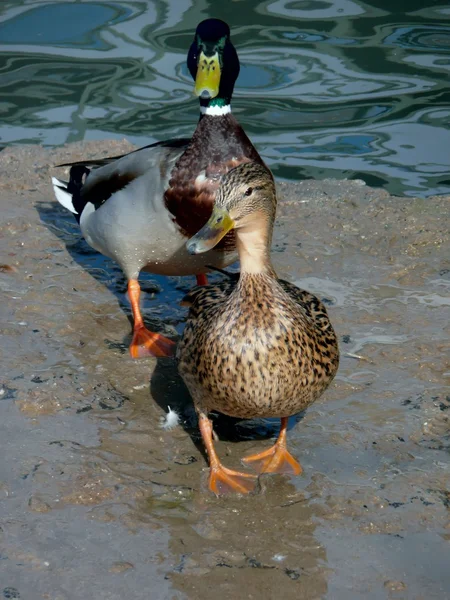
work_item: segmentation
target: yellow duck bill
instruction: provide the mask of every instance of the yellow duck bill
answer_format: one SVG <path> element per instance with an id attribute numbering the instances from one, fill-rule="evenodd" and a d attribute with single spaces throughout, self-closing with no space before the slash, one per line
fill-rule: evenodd
<path id="1" fill-rule="evenodd" d="M 226 210 L 218 207 L 214 207 L 211 217 L 205 225 L 187 242 L 186 247 L 190 254 L 200 254 L 208 251 L 214 248 L 219 242 L 234 226 L 234 221 Z"/>
<path id="2" fill-rule="evenodd" d="M 213 98 L 218 95 L 220 82 L 221 73 L 219 59 L 217 52 L 212 56 L 208 58 L 202 51 L 199 58 L 196 78 L 194 92 L 196 96 L 206 99 Z"/>

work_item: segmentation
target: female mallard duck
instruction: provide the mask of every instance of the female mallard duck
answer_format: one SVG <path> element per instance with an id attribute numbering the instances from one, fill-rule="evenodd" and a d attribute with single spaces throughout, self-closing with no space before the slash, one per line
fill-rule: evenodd
<path id="1" fill-rule="evenodd" d="M 240 67 L 236 51 L 230 40 L 230 31 L 227 24 L 217 19 L 208 19 L 198 25 L 187 59 L 188 68 L 195 81 L 195 93 L 200 99 L 200 119 L 191 140 L 181 139 L 153 144 L 123 156 L 63 165 L 71 167 L 69 183 L 53 178 L 54 191 L 58 201 L 75 214 L 85 239 L 93 248 L 117 261 L 128 279 L 128 291 L 134 319 L 133 336 L 130 351 L 133 358 L 147 355 L 164 356 L 173 354 L 174 342 L 145 328 L 139 306 L 140 288 L 137 278 L 141 270 L 164 275 L 197 275 L 197 283 L 206 283 L 207 264 L 222 268 L 236 260 L 234 237 L 230 234 L 214 249 L 202 256 L 195 256 L 186 251 L 186 241 L 202 227 L 210 216 L 220 176 L 236 165 L 249 160 L 262 163 L 262 159 L 230 111 L 230 101 Z"/>
<path id="2" fill-rule="evenodd" d="M 218 284 L 194 288 L 182 302 L 190 308 L 184 333 L 177 350 L 179 370 L 193 398 L 198 415 L 201 434 L 209 456 L 210 468 L 209 488 L 216 494 L 232 490 L 245 493 L 255 486 L 254 476 L 224 468 L 216 454 L 212 440 L 212 427 L 207 413 L 213 410 L 238 418 L 281 417 L 281 430 L 275 445 L 268 450 L 244 459 L 244 463 L 254 466 L 260 472 L 288 472 L 299 474 L 302 469 L 286 448 L 286 433 L 288 417 L 303 410 L 318 398 L 332 381 L 338 368 L 339 354 L 336 336 L 324 306 L 318 298 L 277 277 L 270 260 L 270 248 L 276 208 L 275 186 L 270 172 L 261 164 L 245 163 L 233 169 L 223 177 L 209 222 L 187 243 L 188 252 L 196 255 L 211 250 L 230 230 L 234 229 L 241 268 L 238 281 L 224 281 Z"/>

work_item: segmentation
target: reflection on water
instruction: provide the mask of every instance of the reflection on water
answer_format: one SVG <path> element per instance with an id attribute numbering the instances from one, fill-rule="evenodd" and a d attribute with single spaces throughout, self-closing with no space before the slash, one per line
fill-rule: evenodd
<path id="1" fill-rule="evenodd" d="M 185 65 L 185 55 L 197 22 L 210 15 L 229 21 L 242 64 L 233 104 L 236 115 L 278 176 L 295 179 L 336 177 L 363 178 L 368 184 L 385 186 L 391 193 L 425 195 L 450 192 L 449 155 L 450 91 L 447 84 L 450 67 L 450 10 L 441 3 L 423 9 L 423 0 L 410 0 L 406 14 L 401 2 L 330 0 L 294 2 L 287 0 L 237 0 L 221 3 L 187 0 L 107 1 L 69 2 L 61 0 L 8 0 L 0 4 L 0 140 L 4 143 L 39 143 L 54 145 L 82 139 L 127 138 L 138 144 L 191 133 L 197 120 L 198 106 L 192 95 L 192 83 Z"/>

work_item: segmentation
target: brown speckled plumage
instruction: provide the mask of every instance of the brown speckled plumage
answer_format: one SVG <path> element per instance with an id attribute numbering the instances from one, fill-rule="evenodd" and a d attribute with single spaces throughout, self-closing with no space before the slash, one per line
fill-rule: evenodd
<path id="1" fill-rule="evenodd" d="M 180 372 L 192 394 L 198 408 L 205 412 L 216 410 L 225 414 L 241 418 L 290 416 L 304 409 L 317 399 L 332 381 L 338 367 L 338 351 L 336 337 L 323 304 L 317 297 L 287 282 L 266 274 L 243 274 L 238 282 L 224 281 L 216 285 L 194 288 L 183 300 L 191 308 L 182 341 L 178 350 Z"/>
<path id="2" fill-rule="evenodd" d="M 194 288 L 184 299 L 183 304 L 190 307 L 185 330 L 177 351 L 179 370 L 192 396 L 199 415 L 203 438 L 210 454 L 211 466 L 210 488 L 218 494 L 218 480 L 241 492 L 250 490 L 245 474 L 229 471 L 223 467 L 215 454 L 209 434 L 207 413 L 214 410 L 239 418 L 282 417 L 282 430 L 277 444 L 269 451 L 246 460 L 263 462 L 263 471 L 277 472 L 282 464 L 289 463 L 294 473 L 301 473 L 301 467 L 286 450 L 285 434 L 288 417 L 306 408 L 320 396 L 334 378 L 340 361 L 337 340 L 323 303 L 315 296 L 277 277 L 270 262 L 269 250 L 276 207 L 275 187 L 270 172 L 264 167 L 255 163 L 245 163 L 234 169 L 224 176 L 216 198 L 216 207 L 210 221 L 187 245 L 191 252 L 206 251 L 205 240 L 213 239 L 213 232 L 223 226 L 227 219 L 234 226 L 241 265 L 239 280 L 226 280 L 218 284 Z"/>

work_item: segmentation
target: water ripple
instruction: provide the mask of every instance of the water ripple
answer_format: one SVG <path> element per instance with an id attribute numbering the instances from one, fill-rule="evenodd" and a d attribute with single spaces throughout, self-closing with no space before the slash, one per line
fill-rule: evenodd
<path id="1" fill-rule="evenodd" d="M 229 21 L 242 63 L 233 105 L 236 114 L 279 178 L 336 177 L 363 178 L 368 184 L 381 185 L 396 194 L 425 195 L 450 192 L 449 118 L 450 92 L 447 84 L 450 67 L 450 28 L 444 20 L 450 14 L 444 6 L 425 8 L 419 0 L 410 0 L 406 14 L 371 7 L 359 0 L 311 0 L 307 2 L 246 0 L 215 7 L 216 16 Z M 40 142 L 49 145 L 84 139 L 125 136 L 137 144 L 192 133 L 199 112 L 192 94 L 192 82 L 184 61 L 195 24 L 206 16 L 193 0 L 156 0 L 152 2 L 116 1 L 8 0 L 0 4 L 0 141 L 4 143 Z"/>

